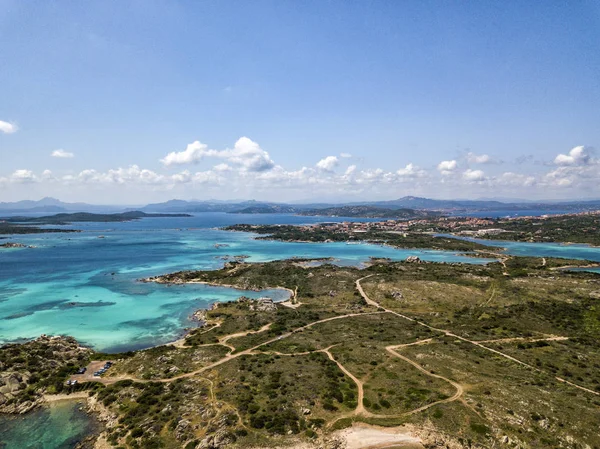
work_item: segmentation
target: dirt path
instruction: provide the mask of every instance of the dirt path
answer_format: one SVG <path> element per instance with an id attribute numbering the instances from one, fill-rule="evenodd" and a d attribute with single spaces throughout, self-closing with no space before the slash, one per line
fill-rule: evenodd
<path id="1" fill-rule="evenodd" d="M 368 304 L 372 305 L 384 310 L 385 312 L 393 314 L 407 320 L 411 321 L 435 331 L 445 334 L 447 336 L 467 342 L 485 350 L 493 353 L 534 371 L 546 374 L 546 372 L 536 367 L 495 349 L 485 346 L 480 342 L 465 338 L 447 330 L 434 327 L 427 324 L 394 311 L 384 308 L 376 302 L 369 298 L 367 294 L 364 291 L 360 282 L 365 279 L 377 275 L 373 274 L 359 279 L 356 282 L 357 289 Z M 600 393 L 555 376 L 555 379 L 561 382 L 600 397 Z M 549 337 L 552 339 L 566 339 L 569 337 Z"/>
<path id="2" fill-rule="evenodd" d="M 153 382 L 168 383 L 179 379 L 190 378 L 232 360 L 244 355 L 250 355 L 258 349 L 269 344 L 288 337 L 295 333 L 309 328 L 315 325 L 327 322 L 351 317 L 371 315 L 384 313 L 386 312 L 373 312 L 369 313 L 355 313 L 331 317 L 313 322 L 268 340 L 253 347 L 236 353 L 231 353 L 211 364 L 198 369 L 194 371 L 169 378 L 148 380 L 144 379 L 140 379 L 130 375 L 126 375 L 112 378 L 94 378 L 95 381 L 99 381 L 107 385 L 115 383 L 121 380 L 131 380 L 142 383 Z M 237 334 L 233 334 L 225 337 L 231 337 Z M 265 331 L 265 325 L 261 331 Z M 257 333 L 256 330 L 251 332 Z"/>
<path id="3" fill-rule="evenodd" d="M 396 419 L 412 415 L 421 412 L 439 404 L 451 402 L 461 399 L 464 392 L 463 386 L 443 376 L 431 373 L 414 361 L 398 353 L 396 349 L 418 344 L 426 344 L 434 339 L 428 339 L 419 341 L 414 343 L 388 346 L 385 348 L 388 353 L 408 363 L 427 376 L 442 380 L 453 386 L 456 390 L 455 394 L 448 398 L 430 403 L 409 411 L 395 414 L 379 414 L 373 413 L 365 409 L 364 404 L 364 382 L 357 378 L 338 361 L 334 357 L 331 353 L 329 348 L 322 350 L 344 373 L 354 381 L 357 386 L 358 392 L 357 406 L 355 410 L 337 417 L 329 423 L 327 427 L 330 428 L 341 419 L 359 415 L 369 418 L 384 419 Z"/>
<path id="4" fill-rule="evenodd" d="M 464 391 L 463 387 L 459 384 L 443 376 L 436 374 L 430 372 L 414 361 L 398 353 L 396 349 L 408 346 L 406 345 L 398 345 L 394 346 L 388 346 L 384 349 L 392 355 L 410 364 L 427 376 L 442 380 L 453 386 L 456 390 L 455 394 L 448 398 L 425 405 L 409 412 L 403 414 L 403 416 L 411 415 L 425 410 L 436 405 L 444 403 L 456 401 L 463 395 Z"/>
<path id="5" fill-rule="evenodd" d="M 520 341 L 532 343 L 543 341 L 562 341 L 569 340 L 569 337 L 559 336 L 550 336 L 541 338 L 535 337 L 518 337 L 499 339 L 483 340 L 477 342 L 479 343 L 508 343 Z"/>
<path id="6" fill-rule="evenodd" d="M 354 381 L 357 386 L 358 391 L 357 400 L 357 406 L 355 410 L 351 414 L 353 415 L 364 414 L 368 413 L 364 408 L 363 400 L 364 394 L 363 382 L 358 379 L 339 362 L 335 359 L 328 348 L 323 351 L 328 357 L 331 360 L 349 377 Z M 335 422 L 336 421 L 342 418 L 336 418 Z"/>
<path id="7" fill-rule="evenodd" d="M 267 331 L 273 323 L 268 323 L 256 331 L 252 330 L 231 334 L 220 338 L 218 343 L 229 348 L 233 351 L 235 351 L 235 347 L 227 343 L 230 339 L 243 337 L 249 335 L 255 334 Z"/>

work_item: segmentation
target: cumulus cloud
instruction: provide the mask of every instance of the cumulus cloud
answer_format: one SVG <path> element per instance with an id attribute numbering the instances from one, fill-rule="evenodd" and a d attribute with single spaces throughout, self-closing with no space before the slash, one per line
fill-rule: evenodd
<path id="1" fill-rule="evenodd" d="M 15 132 L 19 129 L 18 128 L 15 124 L 8 122 L 7 122 L 0 120 L 0 132 L 7 134 L 10 134 Z"/>
<path id="2" fill-rule="evenodd" d="M 316 167 L 322 170 L 330 172 L 334 170 L 339 164 L 339 159 L 335 156 L 328 156 L 316 163 Z"/>
<path id="3" fill-rule="evenodd" d="M 54 151 L 51 154 L 52 157 L 61 158 L 72 158 L 74 157 L 74 153 L 65 151 L 64 149 L 58 149 Z"/>
<path id="4" fill-rule="evenodd" d="M 423 170 L 411 163 L 408 163 L 405 167 L 400 169 L 396 171 L 396 174 L 401 177 L 408 178 L 424 177 L 428 175 L 425 170 Z"/>
<path id="5" fill-rule="evenodd" d="M 478 170 L 466 169 L 468 170 L 464 171 L 462 175 L 465 180 L 471 182 L 479 182 L 485 180 L 485 175 L 483 171 L 482 170 Z"/>
<path id="6" fill-rule="evenodd" d="M 448 175 L 453 173 L 458 167 L 457 161 L 455 160 L 450 160 L 448 161 L 443 161 L 438 164 L 437 168 L 439 172 L 443 175 Z"/>
<path id="7" fill-rule="evenodd" d="M 34 173 L 30 170 L 22 169 L 18 169 L 12 173 L 10 177 L 10 181 L 17 183 L 32 183 L 37 181 L 37 178 Z"/>
<path id="8" fill-rule="evenodd" d="M 346 177 L 350 176 L 356 171 L 357 167 L 356 165 L 352 165 L 348 166 L 344 174 Z"/>
<path id="9" fill-rule="evenodd" d="M 210 152 L 214 152 L 214 150 L 208 150 L 207 145 L 202 143 L 199 141 L 195 141 L 195 142 L 188 144 L 185 150 L 181 152 L 172 152 L 159 161 L 167 166 L 195 163 L 199 161 Z"/>
<path id="10" fill-rule="evenodd" d="M 341 154 L 340 152 L 340 157 L 345 158 L 351 158 L 352 156 L 352 154 L 344 152 L 342 152 Z"/>
<path id="11" fill-rule="evenodd" d="M 240 167 L 244 170 L 252 172 L 260 172 L 272 169 L 275 165 L 268 153 L 260 147 L 257 143 L 246 137 L 241 137 L 235 144 L 233 149 L 229 150 L 225 150 L 221 152 L 217 152 L 217 156 L 225 158 L 229 163 Z"/>
<path id="12" fill-rule="evenodd" d="M 204 158 L 209 157 L 225 159 L 228 164 L 238 167 L 246 171 L 255 172 L 259 172 L 271 169 L 275 166 L 268 153 L 260 147 L 257 143 L 246 137 L 242 137 L 236 141 L 233 149 L 218 150 L 208 149 L 207 145 L 200 142 L 196 141 L 188 145 L 184 151 L 180 152 L 172 152 L 159 161 L 166 166 L 196 163 Z"/>
<path id="13" fill-rule="evenodd" d="M 564 166 L 585 165 L 590 164 L 593 160 L 591 153 L 589 149 L 583 146 L 577 146 L 570 150 L 568 154 L 560 154 L 553 160 L 556 165 Z"/>

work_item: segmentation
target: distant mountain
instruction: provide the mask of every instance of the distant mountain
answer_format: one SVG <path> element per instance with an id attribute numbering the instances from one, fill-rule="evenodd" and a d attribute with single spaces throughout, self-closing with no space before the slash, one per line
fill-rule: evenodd
<path id="1" fill-rule="evenodd" d="M 231 213 L 248 214 L 261 214 L 290 213 L 294 213 L 298 212 L 298 209 L 292 206 L 282 205 L 259 204 L 251 206 L 233 212 Z"/>
<path id="2" fill-rule="evenodd" d="M 232 212 L 238 210 L 243 207 L 245 203 L 231 203 L 207 201 L 189 201 L 174 199 L 166 202 L 149 204 L 141 209 L 142 211 L 149 212 L 167 212 L 171 213 L 176 212 L 188 213 L 213 212 Z"/>
<path id="3" fill-rule="evenodd" d="M 393 208 L 405 208 L 427 210 L 450 210 L 460 209 L 501 208 L 507 205 L 498 201 L 457 200 L 439 200 L 410 196 L 406 196 L 395 200 L 370 202 L 361 203 L 375 206 Z"/>
<path id="4" fill-rule="evenodd" d="M 171 200 L 166 202 L 150 204 L 140 209 L 147 212 L 181 212 L 190 213 L 213 212 L 242 213 L 262 214 L 265 213 L 292 213 L 308 208 L 301 205 L 293 205 L 269 202 L 260 202 L 253 200 L 238 202 L 237 203 L 218 201 L 195 201 Z"/>
<path id="5" fill-rule="evenodd" d="M 51 197 L 46 197 L 36 201 L 30 200 L 25 200 L 14 202 L 0 202 L 0 212 L 9 213 L 52 213 L 72 211 L 101 212 L 115 211 L 124 209 L 123 207 L 113 206 L 92 205 L 85 203 L 67 203 Z"/>
<path id="6" fill-rule="evenodd" d="M 377 201 L 369 201 L 333 204 L 329 203 L 317 203 L 295 204 L 258 201 L 254 200 L 242 201 L 196 200 L 190 201 L 175 199 L 160 203 L 152 203 L 143 207 L 129 208 L 121 206 L 112 206 L 92 205 L 84 203 L 68 203 L 49 197 L 36 201 L 27 200 L 9 203 L 5 202 L 0 203 L 0 214 L 10 215 L 71 212 L 110 213 L 138 210 L 148 213 L 194 213 L 215 212 L 261 214 L 290 213 L 305 214 L 309 212 L 314 215 L 335 214 L 334 208 L 359 207 L 368 207 L 389 210 L 397 210 L 406 209 L 424 211 L 434 211 L 451 214 L 492 211 L 521 212 L 531 210 L 540 213 L 574 212 L 600 209 L 600 200 L 570 201 L 543 201 L 504 202 L 494 199 L 464 200 L 441 200 L 411 196 L 406 196 L 395 200 Z M 382 211 L 370 211 L 378 215 Z M 321 211 L 317 214 L 313 211 Z M 329 209 L 328 213 L 323 211 Z M 390 212 L 385 213 L 389 216 Z"/>
<path id="7" fill-rule="evenodd" d="M 404 208 L 396 209 L 385 208 L 370 206 L 361 205 L 357 206 L 349 206 L 333 207 L 321 209 L 316 209 L 304 211 L 300 211 L 298 215 L 319 216 L 342 217 L 382 218 L 406 219 L 425 218 L 439 215 L 439 213 L 429 211 Z"/>
<path id="8" fill-rule="evenodd" d="M 462 212 L 503 210 L 510 211 L 544 210 L 549 212 L 565 210 L 570 211 L 576 211 L 596 209 L 600 207 L 600 200 L 560 202 L 536 202 L 532 201 L 511 203 L 494 200 L 438 200 L 411 196 L 407 196 L 396 200 L 356 203 L 366 205 L 389 208 L 393 209 L 398 208 L 405 208 L 425 210 L 431 210 L 447 212 Z"/>

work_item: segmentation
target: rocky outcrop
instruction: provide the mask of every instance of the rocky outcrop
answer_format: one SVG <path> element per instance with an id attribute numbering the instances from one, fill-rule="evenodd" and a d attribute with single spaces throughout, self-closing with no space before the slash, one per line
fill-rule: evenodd
<path id="1" fill-rule="evenodd" d="M 50 388 L 56 389 L 62 387 L 62 378 L 56 374 L 60 369 L 68 364 L 72 366 L 78 366 L 87 363 L 87 358 L 91 350 L 80 346 L 74 338 L 61 336 L 53 337 L 43 335 L 37 339 L 23 344 L 10 344 L 0 348 L 1 355 L 0 370 L 0 413 L 19 414 L 25 413 L 35 408 L 43 402 L 42 396 Z"/>
<path id="2" fill-rule="evenodd" d="M 398 291 L 395 291 L 391 293 L 391 295 L 394 299 L 398 300 L 402 300 L 403 299 L 403 295 L 402 292 Z"/>
<path id="3" fill-rule="evenodd" d="M 408 256 L 405 261 L 408 263 L 421 263 L 421 259 L 417 256 Z"/>
<path id="4" fill-rule="evenodd" d="M 34 246 L 30 246 L 20 243 L 12 242 L 8 242 L 6 243 L 0 244 L 0 248 L 35 248 Z"/>
<path id="5" fill-rule="evenodd" d="M 249 310 L 253 311 L 266 312 L 273 312 L 277 310 L 277 306 L 271 298 L 267 297 L 263 297 L 256 299 L 249 298 L 245 296 L 241 296 L 237 301 L 241 303 L 248 303 Z"/>

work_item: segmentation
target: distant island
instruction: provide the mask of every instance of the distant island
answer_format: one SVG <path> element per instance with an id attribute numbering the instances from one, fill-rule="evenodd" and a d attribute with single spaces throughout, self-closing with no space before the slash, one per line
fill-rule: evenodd
<path id="1" fill-rule="evenodd" d="M 274 205 L 262 204 L 244 208 L 230 213 L 247 214 L 270 214 L 285 213 L 306 216 L 342 217 L 361 218 L 385 218 L 404 219 L 427 218 L 440 216 L 442 213 L 431 211 L 421 210 L 417 210 L 406 208 L 398 208 L 394 209 L 365 205 L 350 205 L 308 209 L 301 207 L 297 207 L 282 205 Z"/>
<path id="2" fill-rule="evenodd" d="M 31 225 L 65 225 L 78 222 L 123 222 L 142 219 L 143 218 L 161 218 L 190 217 L 193 215 L 185 214 L 147 213 L 139 211 L 110 214 L 100 214 L 83 212 L 71 213 L 62 213 L 48 216 L 36 217 L 27 217 L 21 216 L 0 218 L 0 234 L 25 234 L 55 232 L 80 232 L 77 230 L 71 229 L 45 228 L 41 228 Z"/>
<path id="3" fill-rule="evenodd" d="M 344 206 L 321 209 L 302 211 L 297 214 L 307 216 L 323 216 L 340 217 L 385 218 L 405 219 L 428 218 L 440 216 L 441 214 L 438 212 L 422 210 L 417 210 L 406 208 L 394 209 L 360 205 L 356 206 Z"/>

